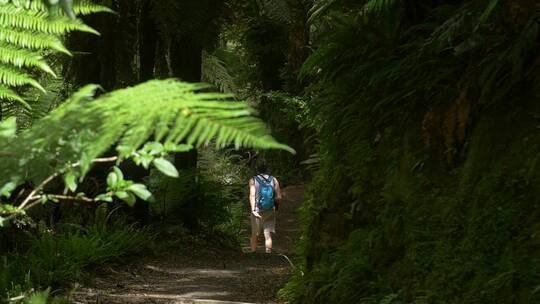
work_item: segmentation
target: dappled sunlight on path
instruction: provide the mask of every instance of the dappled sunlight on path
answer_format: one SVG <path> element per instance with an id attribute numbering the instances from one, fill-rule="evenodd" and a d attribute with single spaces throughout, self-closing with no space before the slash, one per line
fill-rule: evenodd
<path id="1" fill-rule="evenodd" d="M 196 248 L 187 254 L 183 253 L 167 252 L 150 257 L 146 257 L 127 265 L 109 269 L 96 276 L 88 287 L 82 288 L 74 294 L 74 303 L 225 303 L 275 303 L 277 291 L 285 284 L 292 271 L 291 265 L 285 256 L 289 255 L 298 235 L 299 227 L 296 211 L 303 198 L 303 186 L 291 186 L 285 189 L 285 197 L 278 215 L 276 233 L 274 241 L 275 254 L 268 256 L 263 253 L 264 249 L 259 247 L 259 254 L 247 254 L 248 229 L 246 229 L 246 241 L 242 251 L 218 251 L 211 248 Z"/>

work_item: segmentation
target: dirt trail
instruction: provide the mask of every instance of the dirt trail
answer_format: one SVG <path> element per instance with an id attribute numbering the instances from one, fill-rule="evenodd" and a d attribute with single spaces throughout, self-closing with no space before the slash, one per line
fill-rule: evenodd
<path id="1" fill-rule="evenodd" d="M 126 304 L 143 303 L 204 303 L 208 304 L 219 303 L 276 303 L 276 293 L 286 282 L 292 272 L 291 264 L 281 254 L 288 256 L 299 235 L 299 224 L 296 211 L 303 199 L 303 186 L 288 186 L 284 192 L 284 199 L 278 214 L 276 232 L 274 239 L 274 254 L 270 256 L 265 255 L 262 239 L 257 254 L 248 254 L 248 244 L 249 230 L 246 226 L 245 243 L 241 251 L 232 251 L 212 250 L 212 248 L 187 248 L 181 252 L 168 252 L 142 258 L 129 264 L 99 273 L 90 283 L 88 287 L 80 288 L 73 296 L 73 303 L 122 303 Z"/>

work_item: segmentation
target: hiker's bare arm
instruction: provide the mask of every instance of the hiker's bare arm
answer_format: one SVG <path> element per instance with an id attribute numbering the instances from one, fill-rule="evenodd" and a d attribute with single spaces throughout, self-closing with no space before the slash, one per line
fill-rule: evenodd
<path id="1" fill-rule="evenodd" d="M 279 203 L 282 199 L 282 194 L 280 184 L 278 180 L 276 178 L 275 180 L 275 185 L 274 189 L 276 193 L 276 198 Z"/>
<path id="2" fill-rule="evenodd" d="M 249 201 L 251 209 L 250 209 L 251 211 L 255 210 L 255 203 L 256 189 L 255 184 L 253 179 L 250 179 L 249 184 Z"/>

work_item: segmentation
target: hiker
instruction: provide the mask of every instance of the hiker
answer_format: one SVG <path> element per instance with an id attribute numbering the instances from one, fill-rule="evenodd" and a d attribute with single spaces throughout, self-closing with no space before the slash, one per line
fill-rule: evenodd
<path id="1" fill-rule="evenodd" d="M 264 231 L 266 253 L 272 253 L 272 237 L 271 233 L 275 233 L 276 215 L 276 211 L 282 198 L 281 190 L 278 180 L 274 177 L 268 174 L 268 169 L 264 161 L 259 161 L 257 165 L 257 170 L 258 174 L 251 178 L 249 182 L 249 200 L 251 211 L 250 220 L 251 218 L 251 227 L 252 231 L 250 241 L 251 252 L 256 252 L 258 237 L 261 231 Z"/>

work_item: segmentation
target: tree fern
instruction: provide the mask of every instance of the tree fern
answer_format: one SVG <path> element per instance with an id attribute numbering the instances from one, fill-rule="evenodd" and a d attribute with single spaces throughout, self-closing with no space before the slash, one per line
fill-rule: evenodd
<path id="1" fill-rule="evenodd" d="M 0 138 L 0 171 L 5 173 L 0 179 L 0 188 L 7 184 L 17 184 L 28 178 L 37 185 L 49 175 L 59 172 L 73 171 L 71 165 L 76 163 L 80 165 L 72 174 L 81 177 L 90 169 L 91 160 L 99 157 L 115 145 L 120 159 L 140 155 L 145 148 L 144 144 L 150 137 L 158 145 L 175 149 L 179 143 L 183 143 L 182 149 L 212 141 L 221 147 L 232 144 L 238 147 L 275 148 L 294 152 L 290 147 L 278 143 L 269 135 L 263 123 L 252 115 L 253 111 L 246 103 L 230 101 L 230 95 L 218 93 L 200 92 L 207 85 L 183 83 L 173 80 L 155 80 L 133 87 L 104 94 L 95 100 L 91 97 L 99 87 L 94 85 L 85 87 L 62 105 L 17 137 Z"/>
<path id="2" fill-rule="evenodd" d="M 8 100 L 25 104 L 15 88 L 28 85 L 43 90 L 43 88 L 34 77 L 28 73 L 28 69 L 38 69 L 54 76 L 54 72 L 42 56 L 52 51 L 70 54 L 62 42 L 62 36 L 72 31 L 80 31 L 97 34 L 97 32 L 79 20 L 68 17 L 64 11 L 56 6 L 47 6 L 41 1 L 19 0 L 21 1 L 2 1 L 0 7 L 0 102 Z M 83 0 L 73 2 L 73 12 L 82 15 L 97 12 L 109 12 L 108 8 Z"/>
<path id="3" fill-rule="evenodd" d="M 218 57 L 207 52 L 203 52 L 202 63 L 202 77 L 203 81 L 210 83 L 214 85 L 219 88 L 222 92 L 231 93 L 235 93 L 237 89 L 235 84 L 234 79 L 229 73 L 223 61 L 221 61 Z"/>

